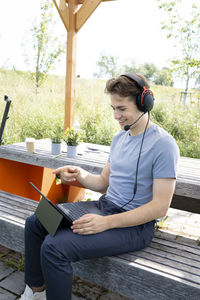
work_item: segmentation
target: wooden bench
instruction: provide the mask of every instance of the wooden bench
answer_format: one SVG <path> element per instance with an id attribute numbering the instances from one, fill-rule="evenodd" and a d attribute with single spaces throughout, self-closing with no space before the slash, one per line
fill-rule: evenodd
<path id="1" fill-rule="evenodd" d="M 159 300 L 177 299 L 194 300 L 200 300 L 200 247 L 197 241 L 181 237 L 158 230 L 150 246 L 143 250 L 118 256 L 106 257 L 99 259 L 86 260 L 79 262 L 73 264 L 74 274 L 82 278 L 114 291 L 135 300 L 144 300 L 148 299 Z M 20 143 L 15 145 L 0 146 L 0 158 L 11 163 L 12 172 L 14 162 L 31 167 L 23 169 L 28 172 L 26 176 L 31 179 L 30 169 L 34 166 L 42 167 L 53 169 L 67 164 L 78 165 L 95 174 L 100 173 L 108 155 L 108 147 L 103 147 L 98 151 L 85 152 L 78 155 L 76 159 L 68 159 L 65 153 L 58 157 L 50 155 L 50 141 L 38 141 L 35 154 L 30 154 L 26 152 L 24 143 Z M 4 187 L 0 192 L 0 244 L 16 251 L 24 253 L 24 225 L 26 217 L 34 212 L 39 203 L 26 197 L 5 191 L 6 187 L 6 180 L 3 179 Z M 200 164 L 200 160 L 195 160 L 182 158 L 178 174 L 175 196 L 179 197 L 175 206 L 177 208 L 182 207 L 183 202 L 187 199 L 193 202 L 194 207 L 190 211 L 200 212 L 199 206 L 200 198 L 200 180 L 199 176 Z M 12 179 L 12 175 L 7 180 Z"/>
<path id="2" fill-rule="evenodd" d="M 143 250 L 122 255 L 81 261 L 73 264 L 74 274 L 84 279 L 97 284 L 135 300 L 144 300 L 148 299 L 159 300 L 181 299 L 190 300 L 198 300 L 200 295 L 200 248 L 196 241 L 183 238 L 168 234 L 158 230 L 150 246 Z M 24 253 L 24 225 L 26 217 L 35 212 L 38 202 L 25 198 L 1 191 L 0 194 L 0 244 L 16 251 Z"/>

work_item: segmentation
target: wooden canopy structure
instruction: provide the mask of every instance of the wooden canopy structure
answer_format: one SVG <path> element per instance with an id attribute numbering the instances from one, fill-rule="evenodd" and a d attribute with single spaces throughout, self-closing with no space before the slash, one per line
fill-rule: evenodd
<path id="1" fill-rule="evenodd" d="M 74 121 L 74 111 L 76 91 L 76 53 L 77 33 L 80 29 L 85 23 L 95 10 L 101 2 L 108 1 L 114 1 L 112 0 L 53 0 L 54 3 L 64 25 L 67 31 L 67 46 L 66 69 L 65 94 L 65 115 L 64 128 L 69 128 L 73 127 Z"/>

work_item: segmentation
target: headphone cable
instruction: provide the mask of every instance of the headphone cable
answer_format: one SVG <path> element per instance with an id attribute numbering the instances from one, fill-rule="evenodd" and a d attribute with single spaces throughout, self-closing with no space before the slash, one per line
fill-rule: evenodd
<path id="1" fill-rule="evenodd" d="M 136 168 L 135 182 L 134 186 L 133 195 L 132 199 L 130 200 L 122 206 L 119 208 L 122 209 L 127 205 L 134 200 L 137 190 L 137 181 L 138 175 L 139 163 L 141 155 L 144 139 L 146 132 L 149 122 L 150 118 L 150 114 L 148 110 L 148 119 L 146 124 L 145 129 L 143 134 L 141 143 L 138 157 Z"/>

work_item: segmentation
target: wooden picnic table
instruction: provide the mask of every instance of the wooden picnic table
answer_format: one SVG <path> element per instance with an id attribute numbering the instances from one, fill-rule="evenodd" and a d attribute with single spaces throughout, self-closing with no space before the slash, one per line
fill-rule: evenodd
<path id="1" fill-rule="evenodd" d="M 24 142 L 0 146 L 0 158 L 27 164 L 54 169 L 69 164 L 81 167 L 94 174 L 99 174 L 107 160 L 110 147 L 101 145 L 83 143 L 79 145 L 78 155 L 74 158 L 67 158 L 66 151 L 66 145 L 62 144 L 62 154 L 57 156 L 51 154 L 51 143 L 50 139 L 42 139 L 40 140 L 36 140 L 35 153 L 33 154 L 28 153 Z M 182 201 L 182 205 L 190 199 L 190 203 L 196 203 L 197 212 L 200 212 L 199 201 L 200 203 L 200 159 L 181 157 L 179 163 L 177 181 L 174 196 L 175 207 L 182 209 L 177 205 Z"/>

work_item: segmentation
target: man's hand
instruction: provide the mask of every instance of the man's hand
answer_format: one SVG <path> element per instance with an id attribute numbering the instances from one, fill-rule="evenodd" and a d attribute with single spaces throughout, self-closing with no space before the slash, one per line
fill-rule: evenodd
<path id="1" fill-rule="evenodd" d="M 74 233 L 85 235 L 91 234 L 95 234 L 109 229 L 108 221 L 106 216 L 102 216 L 94 214 L 87 214 L 85 215 L 73 222 L 73 224 L 71 227 Z"/>
<path id="2" fill-rule="evenodd" d="M 59 174 L 61 179 L 62 184 L 63 183 L 67 183 L 71 182 L 76 181 L 76 179 L 80 172 L 80 169 L 76 167 L 70 166 L 64 166 L 66 167 L 62 167 L 57 169 L 53 171 L 53 174 Z"/>
<path id="3" fill-rule="evenodd" d="M 77 185 L 97 192 L 104 193 L 107 189 L 109 184 L 110 164 L 107 162 L 102 171 L 101 174 L 95 175 L 97 174 L 92 174 L 89 172 L 81 168 L 81 167 L 69 165 L 62 167 L 58 168 L 51 173 L 58 175 L 59 175 L 62 183 L 65 184 L 70 184 L 73 182 L 74 185 Z"/>

